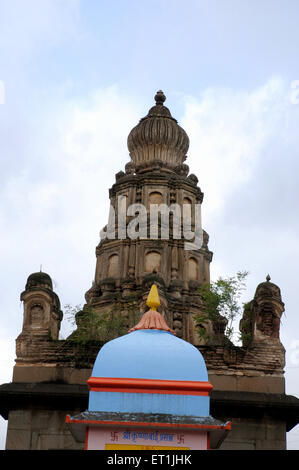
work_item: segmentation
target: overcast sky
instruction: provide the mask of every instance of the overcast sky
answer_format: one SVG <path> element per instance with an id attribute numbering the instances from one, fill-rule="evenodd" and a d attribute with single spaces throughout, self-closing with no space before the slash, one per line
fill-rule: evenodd
<path id="1" fill-rule="evenodd" d="M 209 247 L 215 254 L 210 268 L 212 280 L 244 270 L 250 271 L 244 300 L 252 299 L 256 287 L 269 273 L 273 281 L 281 288 L 285 309 L 281 327 L 281 338 L 286 350 L 286 393 L 299 396 L 299 317 L 297 309 L 299 245 L 298 125 L 299 111 L 299 65 L 298 54 L 299 32 L 299 4 L 297 0 L 113 0 L 0 0 L 0 228 L 1 232 L 0 361 L 0 383 L 11 382 L 15 356 L 15 340 L 22 328 L 23 313 L 20 297 L 29 274 L 40 269 L 50 274 L 62 304 L 84 304 L 84 294 L 91 286 L 95 269 L 95 248 L 99 241 L 99 231 L 107 222 L 109 208 L 108 191 L 115 180 L 115 175 L 129 160 L 126 139 L 131 129 L 153 104 L 153 95 L 161 88 L 167 96 L 166 104 L 188 134 L 191 142 L 186 163 L 197 176 L 204 196 L 202 211 L 203 226 L 210 236 Z M 288 449 L 299 449 L 299 426 L 289 434 Z M 0 448 L 4 448 L 6 423 L 1 417 Z M 62 339 L 70 333 L 72 326 L 64 319 L 61 331 Z"/>

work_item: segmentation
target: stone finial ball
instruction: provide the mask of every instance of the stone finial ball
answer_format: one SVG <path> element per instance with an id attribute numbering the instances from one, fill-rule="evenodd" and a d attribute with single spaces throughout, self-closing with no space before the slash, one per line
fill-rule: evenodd
<path id="1" fill-rule="evenodd" d="M 165 103 L 166 97 L 163 92 L 164 91 L 160 90 L 156 92 L 155 99 L 157 106 L 158 104 L 163 105 L 164 101 Z"/>

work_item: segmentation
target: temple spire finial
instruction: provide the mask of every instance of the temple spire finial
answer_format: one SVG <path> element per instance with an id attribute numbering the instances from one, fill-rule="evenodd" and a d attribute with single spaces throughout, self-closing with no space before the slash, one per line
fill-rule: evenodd
<path id="1" fill-rule="evenodd" d="M 154 98 L 156 102 L 156 105 L 161 105 L 163 106 L 164 101 L 165 103 L 166 97 L 163 92 L 162 90 L 158 90 Z"/>
<path id="2" fill-rule="evenodd" d="M 267 282 L 269 282 L 271 279 L 270 275 L 268 274 L 266 277 Z"/>
<path id="3" fill-rule="evenodd" d="M 153 284 L 150 290 L 147 300 L 146 304 L 151 310 L 156 311 L 157 307 L 161 306 L 160 305 L 160 301 L 158 291 L 156 284 Z"/>
<path id="4" fill-rule="evenodd" d="M 160 301 L 157 287 L 154 283 L 150 290 L 147 300 L 147 306 L 151 309 L 145 313 L 144 313 L 139 323 L 128 331 L 131 332 L 138 330 L 149 329 L 160 330 L 169 332 L 175 335 L 175 332 L 169 327 L 164 319 L 160 313 L 156 311 L 157 307 L 160 306 Z"/>

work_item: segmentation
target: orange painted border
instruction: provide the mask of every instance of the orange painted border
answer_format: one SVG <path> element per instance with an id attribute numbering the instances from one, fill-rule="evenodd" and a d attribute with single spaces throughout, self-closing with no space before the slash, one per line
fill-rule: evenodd
<path id="1" fill-rule="evenodd" d="M 84 450 L 88 450 L 88 445 L 89 431 L 89 427 L 86 427 L 85 436 L 85 443 Z M 70 422 L 72 421 L 67 421 Z"/>
<path id="2" fill-rule="evenodd" d="M 210 432 L 207 432 L 207 450 L 210 450 Z"/>
<path id="3" fill-rule="evenodd" d="M 213 387 L 209 382 L 193 381 L 160 380 L 156 379 L 119 378 L 109 377 L 90 377 L 87 381 L 90 391 L 94 391 L 98 392 L 102 391 L 109 392 L 136 393 L 150 393 L 165 394 L 188 395 L 193 395 L 208 396 Z"/>
<path id="4" fill-rule="evenodd" d="M 68 414 L 66 417 L 66 423 L 73 424 L 97 425 L 110 426 L 114 426 L 127 427 L 131 426 L 138 427 L 143 427 L 170 428 L 191 429 L 214 430 L 216 429 L 231 430 L 231 422 L 228 422 L 225 426 L 221 425 L 210 425 L 198 424 L 176 423 L 138 422 L 126 421 L 119 421 L 89 420 L 71 419 Z"/>

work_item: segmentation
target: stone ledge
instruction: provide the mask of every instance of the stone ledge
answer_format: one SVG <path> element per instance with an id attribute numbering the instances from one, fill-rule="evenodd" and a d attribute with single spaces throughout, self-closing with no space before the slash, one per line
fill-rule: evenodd
<path id="1" fill-rule="evenodd" d="M 264 393 L 240 391 L 229 391 L 215 390 L 211 392 L 211 414 L 219 419 L 224 416 L 229 419 L 236 417 L 259 418 L 266 416 L 271 417 L 277 420 L 285 421 L 286 425 L 286 431 L 288 431 L 298 424 L 299 420 L 299 398 L 290 395 L 271 393 Z"/>
<path id="2" fill-rule="evenodd" d="M 62 410 L 63 409 L 80 409 L 85 410 L 88 405 L 88 385 L 52 383 L 18 383 L 13 382 L 0 385 L 0 413 L 4 419 L 8 419 L 8 414 L 10 410 L 15 409 L 38 408 Z"/>

